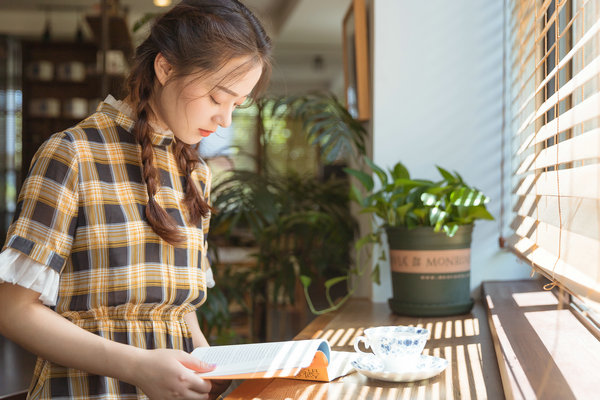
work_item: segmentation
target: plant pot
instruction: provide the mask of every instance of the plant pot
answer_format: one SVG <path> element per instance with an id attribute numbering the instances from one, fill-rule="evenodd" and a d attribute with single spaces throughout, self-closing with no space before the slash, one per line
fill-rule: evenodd
<path id="1" fill-rule="evenodd" d="M 443 232 L 434 232 L 432 227 L 419 227 L 410 230 L 402 227 L 386 227 L 389 244 L 393 295 L 389 300 L 390 307 L 395 314 L 415 316 L 439 316 L 463 314 L 468 313 L 474 304 L 470 296 L 470 248 L 473 225 L 460 226 L 454 237 L 449 237 Z"/>

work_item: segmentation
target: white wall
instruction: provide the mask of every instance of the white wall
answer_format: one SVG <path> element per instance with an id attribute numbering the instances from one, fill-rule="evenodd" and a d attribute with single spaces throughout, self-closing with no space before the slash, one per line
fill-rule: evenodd
<path id="1" fill-rule="evenodd" d="M 373 159 L 378 164 L 388 168 L 400 160 L 407 166 L 413 177 L 435 179 L 439 177 L 435 164 L 460 173 L 466 182 L 477 187 L 491 198 L 488 208 L 497 221 L 476 221 L 473 237 L 471 260 L 471 286 L 474 296 L 478 296 L 481 282 L 485 280 L 520 279 L 529 277 L 530 269 L 511 254 L 498 248 L 500 205 L 500 168 L 502 109 L 502 48 L 503 0 L 427 0 L 375 0 L 372 5 L 372 69 L 373 117 L 371 123 L 373 138 Z M 373 287 L 373 300 L 385 302 L 391 295 L 389 265 L 382 268 L 382 287 Z"/>

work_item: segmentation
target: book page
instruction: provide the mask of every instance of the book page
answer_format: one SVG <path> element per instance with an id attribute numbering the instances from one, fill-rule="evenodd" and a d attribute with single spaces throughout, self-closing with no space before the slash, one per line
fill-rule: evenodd
<path id="1" fill-rule="evenodd" d="M 356 356 L 356 352 L 331 351 L 331 357 L 329 365 L 327 369 L 328 371 L 328 377 L 330 381 L 346 375 L 353 371 L 354 367 L 352 366 L 351 362 Z"/>
<path id="2" fill-rule="evenodd" d="M 259 377 L 291 376 L 298 372 L 298 369 L 309 366 L 314 358 L 317 350 L 322 350 L 328 359 L 330 351 L 329 344 L 323 340 L 302 340 L 294 341 L 248 344 L 224 346 L 202 347 L 196 348 L 191 354 L 204 362 L 217 364 L 214 371 L 197 374 L 205 378 L 223 377 L 247 374 L 264 373 Z"/>

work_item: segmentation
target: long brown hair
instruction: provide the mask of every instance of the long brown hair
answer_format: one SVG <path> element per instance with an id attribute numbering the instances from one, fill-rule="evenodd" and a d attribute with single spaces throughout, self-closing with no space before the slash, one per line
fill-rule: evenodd
<path id="1" fill-rule="evenodd" d="M 243 4 L 235 0 L 184 0 L 154 22 L 148 37 L 136 50 L 133 66 L 127 81 L 128 98 L 135 106 L 136 121 L 133 130 L 142 149 L 142 175 L 147 187 L 148 201 L 145 213 L 151 227 L 161 238 L 174 245 L 183 243 L 185 239 L 179 230 L 177 223 L 154 199 L 160 184 L 158 171 L 153 162 L 153 151 L 149 121 L 153 116 L 150 104 L 154 94 L 156 79 L 154 65 L 155 58 L 159 52 L 174 69 L 174 80 L 192 74 L 201 78 L 216 73 L 230 60 L 242 57 L 248 59 L 228 79 L 242 74 L 257 65 L 262 65 L 262 74 L 250 97 L 255 98 L 266 89 L 271 71 L 271 41 L 258 20 Z M 198 190 L 190 175 L 200 161 L 195 147 L 176 140 L 174 151 L 180 172 L 184 175 L 186 181 L 184 203 L 188 211 L 190 223 L 196 224 L 211 211 L 207 201 Z"/>

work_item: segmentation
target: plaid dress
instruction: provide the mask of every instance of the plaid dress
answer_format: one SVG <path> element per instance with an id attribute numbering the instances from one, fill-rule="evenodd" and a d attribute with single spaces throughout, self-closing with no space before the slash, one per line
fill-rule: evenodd
<path id="1" fill-rule="evenodd" d="M 72 128 L 55 134 L 43 144 L 34 158 L 29 174 L 20 192 L 15 220 L 9 230 L 5 247 L 17 250 L 60 273 L 60 284 L 55 311 L 79 327 L 108 339 L 146 349 L 169 348 L 193 351 L 190 331 L 183 319 L 184 315 L 193 311 L 205 301 L 207 260 L 206 255 L 206 238 L 210 218 L 203 218 L 200 226 L 188 225 L 187 211 L 182 205 L 186 178 L 179 173 L 173 151 L 173 134 L 153 132 L 154 159 L 162 182 L 155 199 L 178 223 L 187 240 L 187 245 L 175 247 L 162 240 L 147 223 L 144 212 L 148 197 L 141 170 L 141 149 L 131 132 L 134 121 L 107 103 L 101 103 L 96 113 Z M 137 388 L 112 378 L 93 375 L 38 358 L 28 399 L 131 399 L 148 398 Z M 210 173 L 206 164 L 200 164 L 192 175 L 205 197 L 209 199 Z"/>

